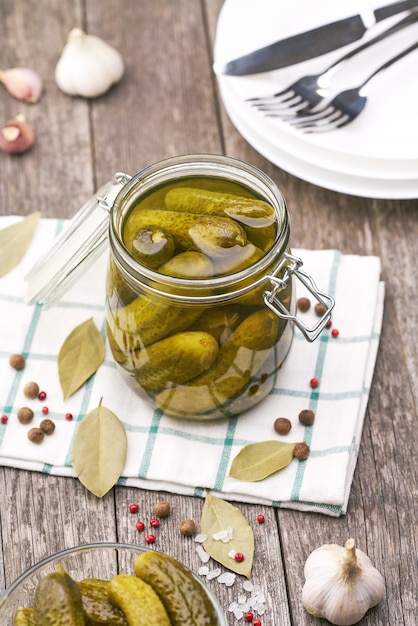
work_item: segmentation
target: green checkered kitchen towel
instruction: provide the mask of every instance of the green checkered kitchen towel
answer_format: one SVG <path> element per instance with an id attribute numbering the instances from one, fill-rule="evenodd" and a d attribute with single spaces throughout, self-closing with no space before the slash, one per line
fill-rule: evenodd
<path id="1" fill-rule="evenodd" d="M 308 343 L 297 329 L 290 353 L 277 378 L 276 386 L 265 400 L 241 416 L 209 422 L 196 422 L 171 418 L 152 408 L 130 390 L 117 371 L 108 346 L 104 364 L 82 388 L 67 400 L 63 400 L 57 369 L 57 354 L 66 337 L 79 324 L 92 317 L 104 335 L 104 288 L 107 254 L 103 255 L 54 307 L 46 310 L 40 305 L 31 306 L 24 303 L 26 285 L 24 278 L 33 264 L 66 224 L 63 220 L 41 219 L 34 238 L 25 257 L 15 269 L 0 280 L 1 319 L 0 328 L 0 412 L 8 417 L 7 423 L 0 423 L 0 465 L 66 476 L 75 476 L 71 463 L 71 446 L 78 421 L 102 401 L 124 424 L 128 438 L 127 460 L 119 484 L 204 497 L 206 490 L 229 500 L 272 505 L 339 516 L 346 511 L 380 336 L 385 285 L 380 281 L 379 258 L 345 255 L 335 250 L 314 251 L 293 250 L 304 262 L 304 270 L 311 274 L 320 289 L 334 297 L 333 327 L 340 331 L 335 339 L 328 329 L 312 344 Z M 312 452 L 306 461 L 293 460 L 285 469 L 259 482 L 241 482 L 229 477 L 230 463 L 242 447 L 249 443 L 279 438 L 272 427 L 278 416 L 290 418 L 293 428 L 283 441 L 307 441 Z M 36 412 L 31 427 L 43 419 L 40 400 L 27 400 L 22 391 L 27 381 L 36 381 L 47 394 L 48 416 L 56 422 L 56 431 L 37 446 L 26 438 L 27 426 L 20 424 L 16 416 L 19 407 L 30 406 Z M 15 352 L 27 355 L 26 367 L 18 372 L 9 366 L 9 356 Z M 298 413 L 308 407 L 316 414 L 314 425 L 305 427 L 298 422 Z M 0 218 L 0 229 L 8 226 L 20 217 Z M 309 325 L 316 323 L 315 314 L 310 311 L 304 314 Z M 313 390 L 309 383 L 314 376 L 320 380 L 320 386 Z M 296 296 L 308 295 L 300 285 Z M 65 420 L 66 413 L 74 414 L 74 421 Z"/>

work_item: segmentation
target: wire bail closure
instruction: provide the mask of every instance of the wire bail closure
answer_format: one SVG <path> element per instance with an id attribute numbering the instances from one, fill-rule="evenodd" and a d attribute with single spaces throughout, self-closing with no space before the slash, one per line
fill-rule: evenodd
<path id="1" fill-rule="evenodd" d="M 335 300 L 330 296 L 319 290 L 311 276 L 299 268 L 304 264 L 300 258 L 288 253 L 284 253 L 283 257 L 278 266 L 272 274 L 266 276 L 266 280 L 269 280 L 273 286 L 272 290 L 264 292 L 264 302 L 270 309 L 282 319 L 289 320 L 295 324 L 309 342 L 313 342 L 317 338 L 324 328 L 331 317 L 331 312 L 335 304 Z M 308 327 L 301 319 L 289 312 L 276 296 L 278 292 L 286 288 L 294 275 L 297 278 L 326 310 L 320 319 L 313 327 Z M 286 265 L 283 277 L 277 276 Z"/>

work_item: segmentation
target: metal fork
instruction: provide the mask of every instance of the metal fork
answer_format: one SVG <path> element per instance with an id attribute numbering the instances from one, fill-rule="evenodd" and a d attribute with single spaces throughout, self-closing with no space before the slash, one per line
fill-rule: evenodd
<path id="1" fill-rule="evenodd" d="M 270 96 L 246 99 L 260 111 L 275 117 L 287 116 L 291 113 L 304 113 L 324 101 L 327 96 L 332 76 L 351 58 L 371 46 L 418 20 L 418 11 L 414 11 L 406 17 L 378 35 L 345 54 L 319 74 L 304 76 L 282 90 Z"/>
<path id="2" fill-rule="evenodd" d="M 304 115 L 292 115 L 285 119 L 293 126 L 306 132 L 327 132 L 346 125 L 354 120 L 363 110 L 367 102 L 367 94 L 369 90 L 373 79 L 380 73 L 413 51 L 418 48 L 418 41 L 387 61 L 377 69 L 357 87 L 342 92 L 337 95 L 322 108 L 309 111 Z"/>

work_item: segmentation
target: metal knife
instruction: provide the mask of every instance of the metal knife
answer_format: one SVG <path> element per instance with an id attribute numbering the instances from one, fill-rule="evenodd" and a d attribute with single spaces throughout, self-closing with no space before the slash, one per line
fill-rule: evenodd
<path id="1" fill-rule="evenodd" d="M 370 21 L 360 14 L 334 22 L 278 41 L 229 62 L 221 68 L 215 68 L 216 73 L 237 76 L 264 72 L 281 68 L 314 58 L 358 40 L 365 34 L 369 27 L 389 17 L 418 6 L 418 0 L 402 0 L 374 10 Z"/>

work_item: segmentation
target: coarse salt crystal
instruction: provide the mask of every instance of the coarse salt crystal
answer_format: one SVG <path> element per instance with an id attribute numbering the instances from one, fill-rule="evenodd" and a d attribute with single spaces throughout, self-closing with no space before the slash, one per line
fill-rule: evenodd
<path id="1" fill-rule="evenodd" d="M 247 591 L 252 592 L 254 588 L 254 586 L 252 582 L 247 580 L 248 581 L 244 581 L 243 586 L 242 584 L 244 590 Z"/>
<path id="2" fill-rule="evenodd" d="M 194 539 L 196 543 L 202 543 L 207 540 L 207 535 L 205 534 L 199 533 L 201 534 L 197 534 Z"/>
<path id="3" fill-rule="evenodd" d="M 207 576 L 207 580 L 211 580 L 218 577 L 221 573 L 221 571 L 219 567 L 208 572 Z"/>
<path id="4" fill-rule="evenodd" d="M 199 575 L 206 576 L 209 574 L 209 570 L 210 571 L 208 566 L 200 566 L 198 570 Z"/>
<path id="5" fill-rule="evenodd" d="M 218 577 L 218 582 L 226 585 L 227 586 L 231 586 L 235 583 L 236 576 L 234 573 L 230 572 L 225 572 Z"/>
<path id="6" fill-rule="evenodd" d="M 253 595 L 253 596 L 258 602 L 263 603 L 266 601 L 265 595 L 264 593 L 260 591 L 260 592 L 251 595 Z"/>
<path id="7" fill-rule="evenodd" d="M 247 599 L 247 596 L 244 594 L 239 594 L 237 600 L 239 604 L 241 604 L 246 603 Z"/>
<path id="8" fill-rule="evenodd" d="M 239 608 L 238 602 L 234 601 L 233 602 L 232 601 L 228 607 L 228 611 L 231 612 L 238 608 Z"/>
<path id="9" fill-rule="evenodd" d="M 196 551 L 200 559 L 203 563 L 207 563 L 209 561 L 210 557 L 210 556 L 204 549 L 201 545 L 199 545 L 196 547 Z"/>
<path id="10" fill-rule="evenodd" d="M 239 608 L 235 608 L 233 612 L 236 619 L 238 620 L 242 619 L 243 615 L 243 611 Z"/>
<path id="11" fill-rule="evenodd" d="M 229 542 L 233 537 L 233 529 L 232 527 L 228 527 L 228 528 L 220 530 L 212 535 L 212 538 L 216 541 L 220 540 L 225 543 Z"/>
<path id="12" fill-rule="evenodd" d="M 260 603 L 258 603 L 254 605 L 253 608 L 259 615 L 263 615 L 265 611 L 265 605 Z"/>
<path id="13" fill-rule="evenodd" d="M 233 559 L 235 558 L 236 551 L 232 549 L 228 552 L 228 556 Z"/>

